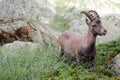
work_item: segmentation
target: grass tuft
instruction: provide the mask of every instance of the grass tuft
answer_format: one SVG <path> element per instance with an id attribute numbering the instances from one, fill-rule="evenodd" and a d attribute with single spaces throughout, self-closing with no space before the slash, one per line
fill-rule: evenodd
<path id="1" fill-rule="evenodd" d="M 106 43 L 97 45 L 97 53 L 95 61 L 96 61 L 95 67 L 93 71 L 92 72 L 88 72 L 90 71 L 84 67 L 87 65 L 83 63 L 83 64 L 78 66 L 74 66 L 75 64 L 75 62 L 71 61 L 69 63 L 65 63 L 64 60 L 65 60 L 64 57 L 61 61 L 59 58 L 58 49 L 49 45 L 50 46 L 45 46 L 41 48 L 40 47 L 35 50 L 34 52 L 30 53 L 28 50 L 28 48 L 22 50 L 16 51 L 20 53 L 18 53 L 14 54 L 17 56 L 13 56 L 13 54 L 7 55 L 1 50 L 0 51 L 0 80 L 116 80 L 118 76 L 117 75 L 114 70 L 112 66 L 110 66 L 111 60 L 112 58 L 120 52 L 120 37 L 119 39 Z M 17 55 L 18 54 L 20 55 Z"/>

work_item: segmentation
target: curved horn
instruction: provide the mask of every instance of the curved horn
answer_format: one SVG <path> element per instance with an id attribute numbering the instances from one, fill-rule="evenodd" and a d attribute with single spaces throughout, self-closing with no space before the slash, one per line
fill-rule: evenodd
<path id="1" fill-rule="evenodd" d="M 95 10 L 91 10 L 88 12 L 92 12 L 96 17 L 100 18 L 98 14 Z"/>
<path id="2" fill-rule="evenodd" d="M 81 13 L 83 13 L 92 21 L 94 17 L 93 15 L 86 11 L 81 11 Z"/>

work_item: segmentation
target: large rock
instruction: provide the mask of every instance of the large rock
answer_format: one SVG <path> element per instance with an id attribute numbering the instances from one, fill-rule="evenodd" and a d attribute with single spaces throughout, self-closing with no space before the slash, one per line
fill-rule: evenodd
<path id="1" fill-rule="evenodd" d="M 37 30 L 33 32 L 35 33 L 34 34 L 32 38 L 33 41 L 38 43 L 42 45 L 45 44 L 52 44 L 57 45 L 55 43 L 57 42 L 57 38 L 59 34 L 60 33 L 56 31 L 51 29 L 50 27 L 44 24 L 41 24 L 33 21 L 29 21 L 30 24 L 28 24 L 28 21 L 24 20 L 16 20 L 14 21 L 11 23 L 12 22 L 4 24 L 0 24 L 0 29 L 6 31 L 13 32 L 14 34 L 15 30 L 16 30 L 22 26 L 32 25 L 30 26 L 32 27 Z"/>
<path id="2" fill-rule="evenodd" d="M 114 64 L 113 64 L 116 71 L 120 76 L 120 54 L 118 54 L 113 60 Z"/>
<path id="3" fill-rule="evenodd" d="M 17 56 L 21 54 L 26 53 L 30 54 L 35 52 L 39 47 L 40 49 L 40 45 L 36 43 L 28 42 L 14 41 L 16 42 L 6 44 L 2 46 L 1 51 L 2 54 L 3 52 L 5 56 Z"/>
<path id="4" fill-rule="evenodd" d="M 1 0 L 0 3 L 0 30 L 8 31 L 9 32 L 13 32 L 14 34 L 15 30 L 16 30 L 22 26 L 27 26 L 28 24 L 29 26 L 28 21 L 32 27 L 37 30 L 35 32 L 35 33 L 33 37 L 34 42 L 36 42 L 42 44 L 48 44 L 54 42 L 52 43 L 56 43 L 57 40 L 56 39 L 59 33 L 57 33 L 57 32 L 53 30 L 48 26 L 49 22 L 50 21 L 54 18 L 55 10 L 55 0 Z"/>
<path id="5" fill-rule="evenodd" d="M 54 5 L 55 1 L 53 0 L 1 0 L 0 3 L 0 17 L 10 17 L 14 19 L 23 18 L 28 19 L 37 20 L 43 23 L 44 21 L 44 23 L 48 23 L 49 21 L 49 20 L 53 19 L 55 12 L 54 6 L 55 4 Z"/>

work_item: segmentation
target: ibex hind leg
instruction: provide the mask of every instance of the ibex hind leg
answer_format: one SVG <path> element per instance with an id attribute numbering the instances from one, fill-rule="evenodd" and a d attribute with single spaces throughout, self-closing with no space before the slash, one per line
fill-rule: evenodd
<path id="1" fill-rule="evenodd" d="M 59 46 L 59 56 L 61 57 L 58 57 L 58 61 L 62 61 L 63 59 L 64 51 L 63 47 Z"/>
<path id="2" fill-rule="evenodd" d="M 60 54 L 61 58 L 64 54 L 64 48 L 62 46 Z"/>
<path id="3" fill-rule="evenodd" d="M 64 50 L 63 46 L 59 46 L 59 50 L 61 58 L 64 54 Z"/>

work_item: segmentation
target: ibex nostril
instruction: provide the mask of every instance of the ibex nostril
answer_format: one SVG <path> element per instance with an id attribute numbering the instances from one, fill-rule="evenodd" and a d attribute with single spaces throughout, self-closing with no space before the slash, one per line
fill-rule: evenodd
<path id="1" fill-rule="evenodd" d="M 105 29 L 104 32 L 107 32 Z"/>
<path id="2" fill-rule="evenodd" d="M 104 35 L 108 32 L 106 30 L 103 30 L 103 35 Z"/>

